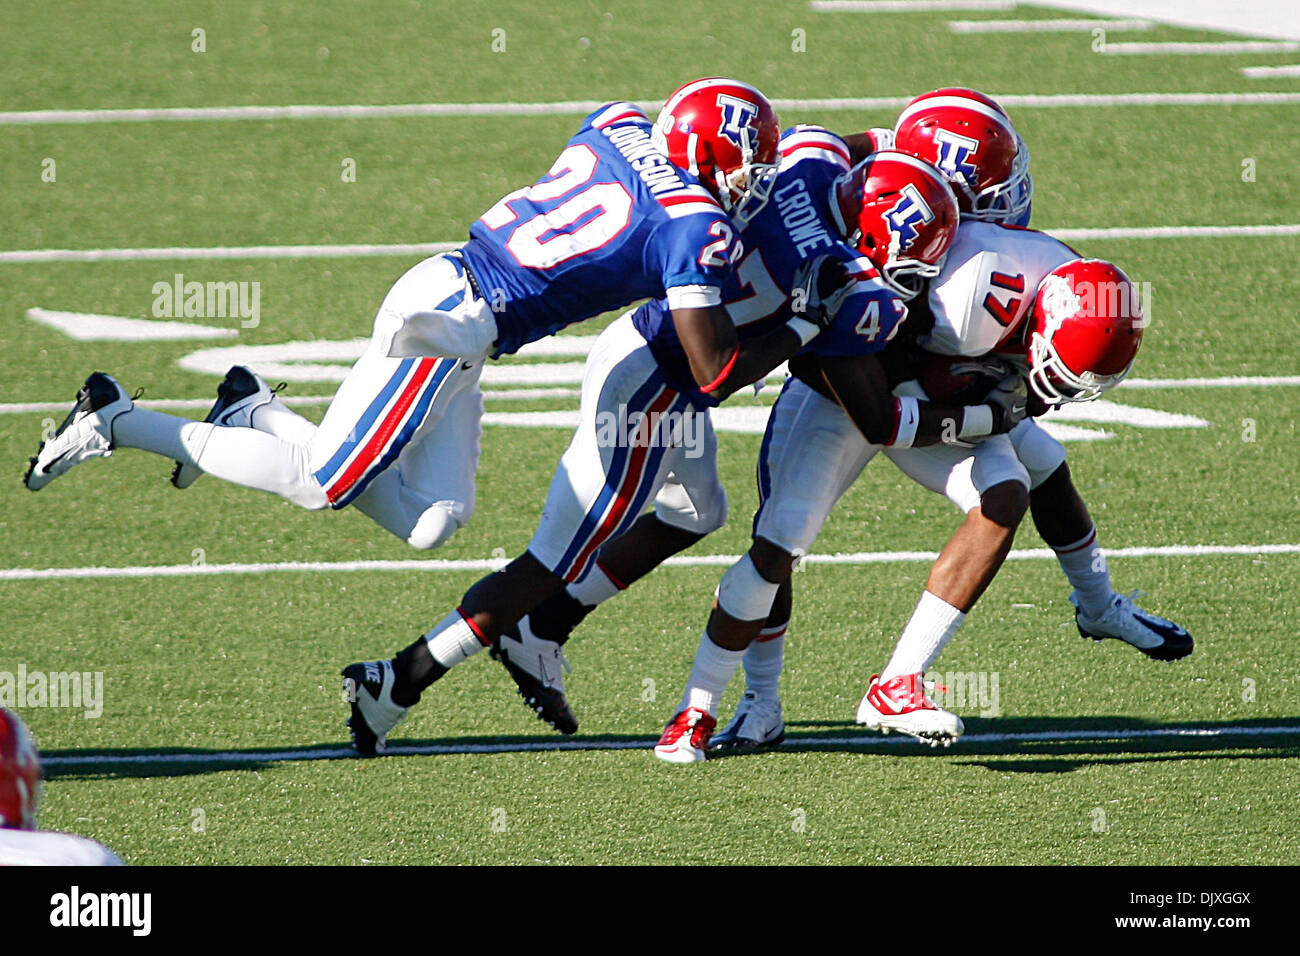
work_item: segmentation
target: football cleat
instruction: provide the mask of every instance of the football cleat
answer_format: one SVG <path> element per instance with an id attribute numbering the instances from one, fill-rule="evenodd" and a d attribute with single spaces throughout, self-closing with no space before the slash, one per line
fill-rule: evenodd
<path id="1" fill-rule="evenodd" d="M 1081 635 L 1099 642 L 1107 638 L 1115 638 L 1127 642 L 1152 659 L 1167 661 L 1180 659 L 1192 654 L 1194 646 L 1193 639 L 1181 626 L 1143 610 L 1133 602 L 1142 593 L 1136 590 L 1129 595 L 1114 594 L 1103 614 L 1095 618 L 1084 613 L 1076 590 L 1069 599 L 1076 609 L 1076 625 Z"/>
<path id="2" fill-rule="evenodd" d="M 882 684 L 879 675 L 873 675 L 867 692 L 857 709 L 856 722 L 883 733 L 895 730 L 914 736 L 933 747 L 951 745 L 964 732 L 964 724 L 958 716 L 939 707 L 927 696 L 922 673 L 898 676 Z"/>
<path id="3" fill-rule="evenodd" d="M 785 727 L 779 698 L 761 698 L 752 691 L 746 691 L 731 722 L 712 739 L 708 749 L 711 753 L 740 754 L 749 754 L 759 749 L 778 746 L 785 740 Z"/>
<path id="4" fill-rule="evenodd" d="M 344 696 L 351 708 L 351 716 L 347 722 L 355 749 L 360 756 L 374 756 L 386 751 L 386 735 L 406 716 L 408 708 L 397 705 L 391 697 L 396 675 L 391 660 L 353 663 L 342 671 Z"/>
<path id="5" fill-rule="evenodd" d="M 682 764 L 704 761 L 712 732 L 716 726 L 716 719 L 700 708 L 691 707 L 680 712 L 669 722 L 654 749 L 655 756 L 666 762 Z"/>
<path id="6" fill-rule="evenodd" d="M 113 450 L 112 423 L 117 417 L 133 408 L 133 399 L 114 378 L 96 371 L 89 376 L 77 394 L 76 403 L 52 437 L 41 444 L 36 457 L 31 458 L 24 480 L 25 487 L 37 492 L 76 465 L 93 458 L 110 456 Z"/>
<path id="7" fill-rule="evenodd" d="M 577 731 L 578 723 L 567 702 L 564 691 L 563 672 L 570 669 L 560 644 L 537 637 L 531 630 L 529 619 L 525 617 L 493 643 L 489 651 L 492 657 L 503 664 L 516 684 L 520 695 L 528 707 L 561 734 L 570 735 Z"/>
<path id="8" fill-rule="evenodd" d="M 234 366 L 227 372 L 224 380 L 218 385 L 217 399 L 203 422 L 222 426 L 252 427 L 252 415 L 255 410 L 271 402 L 277 392 L 284 388 L 284 382 L 273 389 L 248 367 Z M 171 483 L 178 489 L 186 489 L 204 472 L 194 465 L 176 460 L 171 477 Z"/>

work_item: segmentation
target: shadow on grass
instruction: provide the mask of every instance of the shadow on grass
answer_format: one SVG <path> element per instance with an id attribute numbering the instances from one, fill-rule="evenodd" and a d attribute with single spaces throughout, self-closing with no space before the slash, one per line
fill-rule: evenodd
<path id="1" fill-rule="evenodd" d="M 1300 717 L 1241 721 L 1160 723 L 1124 717 L 1061 718 L 972 718 L 966 722 L 966 735 L 951 748 L 930 748 L 902 735 L 879 735 L 847 722 L 802 722 L 787 724 L 789 736 L 779 750 L 786 753 L 867 753 L 911 758 L 928 756 L 1006 773 L 1068 773 L 1082 766 L 1178 760 L 1300 758 Z M 53 750 L 42 755 L 47 780 L 175 777 L 236 770 L 264 770 L 276 764 L 306 761 L 356 761 L 349 746 L 334 744 L 296 748 Z M 394 742 L 383 760 L 357 762 L 379 765 L 399 758 L 563 752 L 570 751 L 605 752 L 649 749 L 653 737 L 616 735 L 562 737 L 526 736 L 442 738 Z M 976 757 L 997 757 L 991 760 L 971 760 Z"/>

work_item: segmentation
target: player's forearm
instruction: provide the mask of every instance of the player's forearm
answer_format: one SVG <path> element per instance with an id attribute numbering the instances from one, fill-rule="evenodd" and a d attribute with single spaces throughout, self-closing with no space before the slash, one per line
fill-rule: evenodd
<path id="1" fill-rule="evenodd" d="M 920 447 L 941 443 L 971 443 L 994 433 L 997 419 L 989 405 L 960 406 L 942 405 L 911 397 L 895 398 L 889 390 L 883 371 L 878 362 L 873 358 L 847 362 L 840 360 L 823 360 L 820 364 L 820 382 L 807 381 L 842 407 L 869 443 L 897 447 Z M 808 369 L 799 369 L 797 374 L 807 375 Z"/>
<path id="2" fill-rule="evenodd" d="M 792 357 L 801 350 L 805 342 L 791 325 L 784 325 L 756 339 L 747 341 L 736 348 L 725 367 L 712 382 L 698 382 L 703 392 L 720 401 L 742 388 L 764 378 L 775 368 Z"/>

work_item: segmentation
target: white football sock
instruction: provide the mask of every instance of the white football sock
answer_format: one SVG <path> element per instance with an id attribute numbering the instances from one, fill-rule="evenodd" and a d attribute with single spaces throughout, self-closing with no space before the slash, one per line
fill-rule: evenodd
<path id="1" fill-rule="evenodd" d="M 746 689 L 763 698 L 776 698 L 779 693 L 779 680 L 783 667 L 785 636 L 788 625 L 784 623 L 778 626 L 765 628 L 746 651 L 743 660 L 746 677 Z"/>
<path id="2" fill-rule="evenodd" d="M 311 510 L 328 506 L 328 499 L 312 475 L 305 448 L 250 428 L 224 427 L 155 412 L 138 406 L 117 417 L 113 424 L 113 438 L 117 445 L 141 449 L 197 466 L 206 473 L 242 486 L 274 493 Z"/>
<path id="3" fill-rule="evenodd" d="M 597 562 L 593 562 L 587 574 L 578 582 L 568 585 L 567 589 L 570 596 L 585 606 L 594 607 L 619 594 L 623 589 L 608 576 Z"/>
<path id="4" fill-rule="evenodd" d="M 706 632 L 701 639 L 687 686 L 680 703 L 679 712 L 690 707 L 698 708 L 712 715 L 716 713 L 717 703 L 744 656 L 744 651 L 727 650 L 716 645 Z"/>
<path id="5" fill-rule="evenodd" d="M 1109 574 L 1107 563 L 1097 543 L 1095 524 L 1085 536 L 1070 544 L 1053 548 L 1061 568 L 1079 596 L 1084 612 L 1090 616 L 1097 617 L 1105 611 L 1114 593 Z"/>
<path id="6" fill-rule="evenodd" d="M 431 655 L 443 667 L 450 668 L 462 662 L 482 650 L 484 646 L 473 627 L 458 608 L 449 614 L 425 636 Z"/>
<path id="7" fill-rule="evenodd" d="M 966 615 L 927 590 L 923 594 L 896 645 L 892 657 L 879 678 L 882 684 L 898 676 L 921 673 L 928 670 L 960 627 Z"/>

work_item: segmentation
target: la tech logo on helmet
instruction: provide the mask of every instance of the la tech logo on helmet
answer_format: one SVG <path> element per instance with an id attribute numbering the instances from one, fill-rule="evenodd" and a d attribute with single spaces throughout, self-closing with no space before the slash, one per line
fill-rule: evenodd
<path id="1" fill-rule="evenodd" d="M 757 105 L 742 99 L 726 94 L 718 94 L 717 103 L 722 115 L 722 122 L 717 132 L 730 140 L 739 150 L 752 150 L 756 147 L 753 123 L 759 112 Z"/>
<path id="2" fill-rule="evenodd" d="M 975 188 L 977 183 L 977 170 L 971 159 L 978 150 L 980 144 L 977 140 L 940 128 L 935 130 L 933 140 L 939 150 L 936 165 L 950 180 L 959 175 L 971 188 Z"/>
<path id="3" fill-rule="evenodd" d="M 884 216 L 894 242 L 890 244 L 899 251 L 906 251 L 918 236 L 920 226 L 927 224 L 934 219 L 934 214 L 913 183 L 909 183 L 900 188 L 900 197 Z"/>

